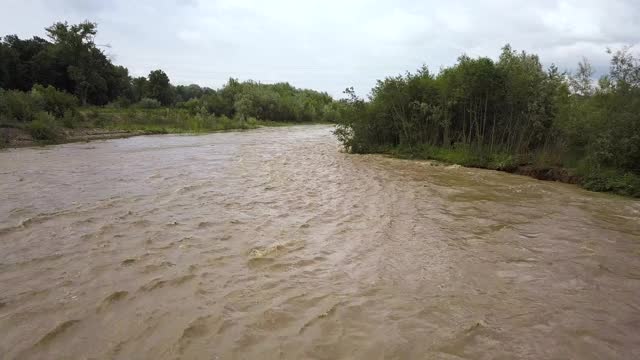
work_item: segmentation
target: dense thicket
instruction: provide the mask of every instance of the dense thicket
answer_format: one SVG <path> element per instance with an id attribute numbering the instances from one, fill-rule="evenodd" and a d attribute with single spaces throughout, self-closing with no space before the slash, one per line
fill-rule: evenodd
<path id="1" fill-rule="evenodd" d="M 252 81 L 240 82 L 231 78 L 228 83 L 218 91 L 209 90 L 199 98 L 194 98 L 178 106 L 187 108 L 194 112 L 207 112 L 230 117 L 239 116 L 243 118 L 252 117 L 263 120 L 290 122 L 335 121 L 337 114 L 337 105 L 328 94 L 310 90 L 297 89 L 287 83 L 269 84 L 260 84 Z"/>
<path id="2" fill-rule="evenodd" d="M 196 85 L 172 85 L 168 76 L 163 70 L 154 70 L 146 77 L 132 78 L 125 67 L 114 65 L 94 41 L 97 31 L 97 24 L 89 22 L 73 25 L 65 23 L 57 23 L 46 29 L 48 40 L 37 37 L 24 40 L 12 34 L 0 39 L 0 88 L 5 90 L 0 96 L 12 99 L 0 99 L 0 103 L 10 102 L 14 108 L 17 104 L 13 99 L 19 96 L 26 107 L 24 113 L 36 113 L 42 109 L 30 102 L 29 92 L 37 86 L 55 89 L 73 95 L 77 100 L 78 105 L 111 105 L 117 107 L 155 108 L 160 106 L 184 108 L 193 114 L 203 114 L 274 121 L 306 122 L 315 121 L 334 121 L 337 114 L 336 105 L 328 94 L 309 90 L 295 88 L 287 83 L 271 84 L 261 84 L 253 81 L 241 82 L 233 78 L 220 89 L 216 90 Z M 13 117 L 14 112 L 0 112 L 0 120 L 31 121 L 29 116 Z M 18 95 L 13 91 L 23 91 L 23 95 Z"/>
<path id="3" fill-rule="evenodd" d="M 74 94 L 82 104 L 105 104 L 125 94 L 128 89 L 129 76 L 126 68 L 113 65 L 104 53 L 94 42 L 98 26 L 94 23 L 87 22 L 71 26 L 66 23 L 57 23 L 46 29 L 49 40 L 36 37 L 24 40 L 12 35 L 4 37 L 0 43 L 0 88 L 15 90 L 30 91 L 35 84 L 53 87 Z"/>
<path id="4" fill-rule="evenodd" d="M 444 150 L 463 155 L 464 161 L 472 165 L 504 168 L 527 164 L 570 167 L 582 171 L 585 184 L 591 188 L 640 195 L 640 63 L 626 48 L 612 54 L 610 74 L 602 78 L 596 87 L 592 82 L 593 71 L 586 60 L 580 63 L 576 75 L 561 73 L 554 65 L 545 71 L 536 55 L 516 51 L 506 45 L 497 61 L 484 57 L 474 59 L 463 55 L 456 64 L 435 74 L 424 67 L 415 72 L 378 81 L 367 101 L 356 97 L 352 88 L 345 91 L 349 97 L 337 134 L 347 148 L 354 152 L 373 152 L 394 149 L 427 157 L 436 157 Z M 604 179 L 597 177 L 604 173 L 611 175 Z"/>

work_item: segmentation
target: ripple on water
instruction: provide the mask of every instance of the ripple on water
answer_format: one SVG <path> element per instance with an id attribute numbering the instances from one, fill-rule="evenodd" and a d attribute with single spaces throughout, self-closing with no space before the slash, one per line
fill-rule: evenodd
<path id="1" fill-rule="evenodd" d="M 640 348 L 637 334 L 640 311 L 640 202 L 606 195 L 597 195 L 567 186 L 502 173 L 341 152 L 330 127 L 309 126 L 192 136 L 159 136 L 100 142 L 92 150 L 81 144 L 0 152 L 0 183 L 8 201 L 0 202 L 0 285 L 0 357 L 36 359 L 56 358 L 279 358 L 283 359 L 400 358 L 486 359 L 495 358 L 637 358 Z"/>

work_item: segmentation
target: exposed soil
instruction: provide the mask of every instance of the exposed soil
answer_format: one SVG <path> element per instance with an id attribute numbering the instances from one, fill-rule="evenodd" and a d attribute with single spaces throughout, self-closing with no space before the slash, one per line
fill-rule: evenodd
<path id="1" fill-rule="evenodd" d="M 555 181 L 572 184 L 578 184 L 580 181 L 580 177 L 576 175 L 570 173 L 570 171 L 566 169 L 557 167 L 551 167 L 537 168 L 531 165 L 524 165 L 516 168 L 512 171 L 508 171 L 515 174 L 529 176 L 541 180 L 551 181 Z"/>
<path id="2" fill-rule="evenodd" d="M 66 129 L 62 131 L 60 138 L 55 141 L 49 142 L 44 142 L 36 140 L 31 136 L 29 132 L 23 129 L 11 128 L 0 128 L 0 147 L 21 147 L 34 146 L 43 144 L 60 143 L 81 142 L 86 141 L 129 137 L 143 135 L 148 135 L 152 133 L 139 130 L 134 131 L 102 129 L 98 128 L 90 129 L 86 128 L 72 129 Z"/>

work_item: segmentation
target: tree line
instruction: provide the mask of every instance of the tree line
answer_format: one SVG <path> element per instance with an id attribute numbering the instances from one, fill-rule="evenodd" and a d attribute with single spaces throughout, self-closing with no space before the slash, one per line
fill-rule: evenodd
<path id="1" fill-rule="evenodd" d="M 580 176 L 584 186 L 593 189 L 640 196 L 640 62 L 628 48 L 609 52 L 611 56 L 610 72 L 595 83 L 593 79 L 594 72 L 587 60 L 581 61 L 575 73 L 561 72 L 554 64 L 545 70 L 537 55 L 516 51 L 507 44 L 496 61 L 486 57 L 471 58 L 463 54 L 454 65 L 434 73 L 423 67 L 414 72 L 379 80 L 367 99 L 358 98 L 352 88 L 346 91 L 348 98 L 336 133 L 347 149 L 357 153 L 389 151 L 436 159 L 454 159 L 466 165 L 504 169 L 527 165 L 569 168 Z"/>
<path id="2" fill-rule="evenodd" d="M 89 21 L 78 24 L 56 23 L 46 29 L 47 40 L 36 36 L 30 39 L 21 39 L 15 35 L 0 37 L 0 121 L 30 121 L 41 111 L 49 112 L 49 107 L 43 105 L 41 99 L 44 95 L 48 102 L 62 101 L 55 106 L 72 111 L 77 106 L 99 106 L 151 108 L 166 107 L 183 108 L 192 113 L 201 113 L 232 118 L 255 118 L 261 120 L 299 122 L 334 121 L 338 113 L 337 105 L 327 93 L 296 88 L 287 83 L 268 84 L 230 79 L 221 89 L 212 89 L 194 84 L 173 86 L 166 72 L 160 69 L 152 71 L 145 77 L 132 77 L 127 68 L 113 64 L 101 47 L 95 43 L 97 24 Z M 61 117 L 65 111 L 57 111 Z"/>

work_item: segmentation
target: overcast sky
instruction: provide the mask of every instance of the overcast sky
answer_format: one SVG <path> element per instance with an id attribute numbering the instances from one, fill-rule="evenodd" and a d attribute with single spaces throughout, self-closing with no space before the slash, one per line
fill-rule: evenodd
<path id="1" fill-rule="evenodd" d="M 442 65 L 451 65 L 461 53 L 496 58 L 503 44 L 509 43 L 516 49 L 537 53 L 545 64 L 556 63 L 562 69 L 572 69 L 583 56 L 587 57 L 599 71 L 606 71 L 608 63 L 607 47 L 617 48 L 640 43 L 640 0 L 502 1 L 451 0 L 441 1 L 399 0 L 392 1 L 338 0 L 209 0 L 0 0 L 0 35 L 16 34 L 21 37 L 44 36 L 44 28 L 57 21 L 79 22 L 85 20 L 99 22 L 97 43 L 111 45 L 106 50 L 116 64 L 127 66 L 133 76 L 146 75 L 151 70 L 160 68 L 167 72 L 174 84 L 196 83 L 217 88 L 230 77 L 267 82 L 287 81 L 295 86 L 317 89 L 339 97 L 347 86 L 354 86 L 359 94 L 365 95 L 379 78 L 417 69 L 423 63 L 436 72 Z"/>

